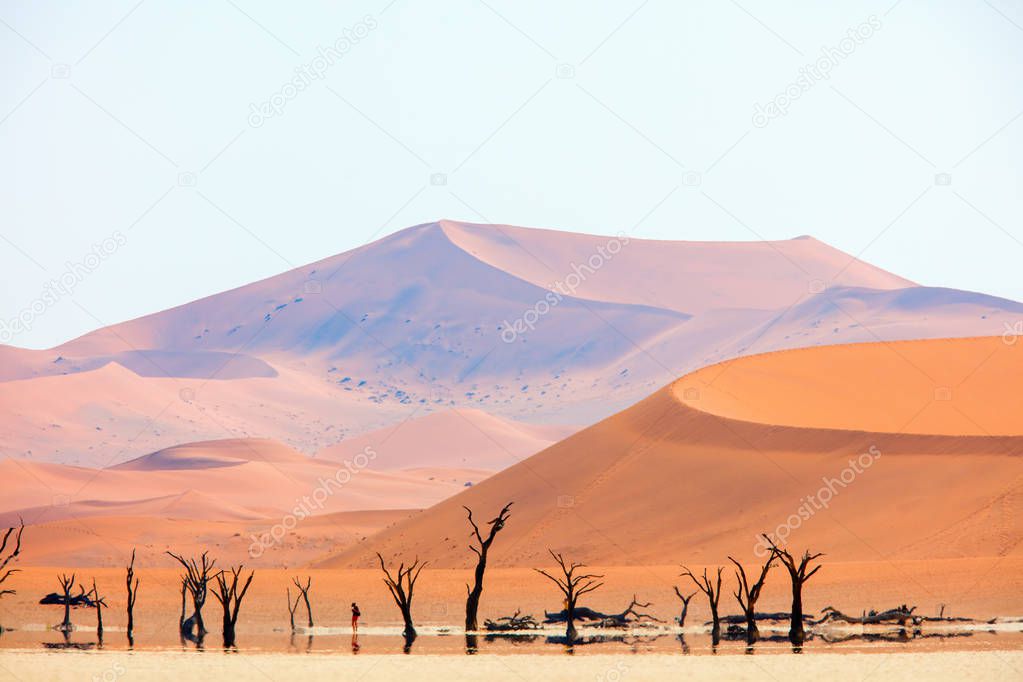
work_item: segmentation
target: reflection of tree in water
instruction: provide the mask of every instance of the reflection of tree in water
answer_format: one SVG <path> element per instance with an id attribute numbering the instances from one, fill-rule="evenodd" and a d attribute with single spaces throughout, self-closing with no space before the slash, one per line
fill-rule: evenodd
<path id="1" fill-rule="evenodd" d="M 819 634 L 821 640 L 829 644 L 835 644 L 853 641 L 902 643 L 928 639 L 946 639 L 971 637 L 975 634 L 969 631 L 924 633 L 918 629 L 910 631 L 903 629 L 891 631 L 869 633 L 857 633 L 837 634 L 824 632 Z"/>
<path id="2" fill-rule="evenodd" d="M 666 633 L 649 634 L 639 635 L 624 633 L 620 634 L 577 636 L 571 639 L 565 636 L 545 636 L 545 643 L 565 646 L 569 649 L 575 646 L 581 646 L 597 644 L 620 643 L 628 645 L 638 652 L 640 644 L 648 644 L 665 637 Z"/>
<path id="3" fill-rule="evenodd" d="M 299 648 L 296 642 L 296 632 L 292 630 L 289 640 L 289 648 L 298 653 Z M 313 642 L 313 634 L 309 633 L 306 639 L 304 650 L 307 654 L 311 651 Z M 353 642 L 355 639 L 353 636 Z"/>

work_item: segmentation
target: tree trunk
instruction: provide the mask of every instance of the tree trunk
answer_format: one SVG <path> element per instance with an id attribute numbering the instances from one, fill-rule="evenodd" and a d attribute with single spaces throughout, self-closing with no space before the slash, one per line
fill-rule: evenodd
<path id="1" fill-rule="evenodd" d="M 305 605 L 307 609 L 308 623 L 308 627 L 312 628 L 314 625 L 312 616 L 311 611 L 311 607 L 307 591 L 303 591 L 302 595 Z"/>
<path id="2" fill-rule="evenodd" d="M 61 626 L 63 631 L 68 632 L 72 629 L 70 618 L 70 597 L 68 592 L 65 592 L 64 615 L 63 621 Z"/>
<path id="3" fill-rule="evenodd" d="M 568 603 L 566 610 L 566 637 L 570 645 L 577 637 L 577 632 L 574 624 L 575 618 L 575 602 L 573 600 Z"/>
<path id="4" fill-rule="evenodd" d="M 478 565 L 476 573 L 476 580 L 475 585 L 468 595 L 466 603 L 466 607 L 465 628 L 467 632 L 478 631 L 478 626 L 477 613 L 482 591 L 482 569 Z"/>
<path id="5" fill-rule="evenodd" d="M 229 606 L 224 606 L 223 625 L 223 638 L 225 648 L 234 646 L 235 642 L 235 631 L 234 622 L 230 614 Z"/>
<path id="6" fill-rule="evenodd" d="M 720 627 L 720 620 L 717 607 L 716 605 L 712 605 L 712 644 L 717 645 L 720 641 L 721 628 Z"/>
<path id="7" fill-rule="evenodd" d="M 184 632 L 186 617 L 185 619 L 186 601 L 186 588 L 183 582 L 181 590 L 181 607 L 179 619 L 179 630 Z"/>
<path id="8" fill-rule="evenodd" d="M 411 614 L 410 607 L 406 606 L 401 608 L 404 624 L 403 635 L 407 638 L 415 638 L 417 634 L 413 622 Z"/>
<path id="9" fill-rule="evenodd" d="M 746 618 L 747 644 L 754 644 L 759 638 L 759 631 L 756 623 L 754 611 L 750 611 L 745 614 Z"/>
<path id="10" fill-rule="evenodd" d="M 802 582 L 794 580 L 792 584 L 792 602 L 789 638 L 791 643 L 799 645 L 803 644 L 805 637 L 803 622 L 802 595 L 801 597 Z"/>
<path id="11" fill-rule="evenodd" d="M 198 604 L 194 604 L 195 611 L 193 617 L 196 627 L 196 636 L 201 637 L 207 633 L 201 611 L 201 606 Z"/>

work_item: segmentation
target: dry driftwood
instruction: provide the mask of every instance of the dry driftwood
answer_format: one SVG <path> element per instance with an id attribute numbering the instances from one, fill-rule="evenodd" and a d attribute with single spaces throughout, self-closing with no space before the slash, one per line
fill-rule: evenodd
<path id="1" fill-rule="evenodd" d="M 486 619 L 484 623 L 485 629 L 489 631 L 506 631 L 529 630 L 538 629 L 540 626 L 532 615 L 521 616 L 521 610 L 516 610 L 512 616 L 506 616 L 498 618 L 495 620 Z"/>
<path id="2" fill-rule="evenodd" d="M 912 615 L 917 606 L 909 607 L 904 604 L 898 607 L 879 612 L 875 610 L 871 610 L 858 617 L 847 615 L 831 606 L 822 609 L 822 616 L 816 623 L 823 623 L 836 621 L 851 624 L 893 624 L 904 625 L 908 622 L 916 625 L 923 621 L 922 617 Z"/>
<path id="3" fill-rule="evenodd" d="M 651 603 L 640 603 L 634 594 L 632 601 L 621 613 L 607 614 L 585 607 L 576 607 L 575 612 L 575 619 L 585 621 L 590 621 L 597 627 L 627 627 L 632 624 L 643 622 L 664 622 L 646 613 L 640 612 L 638 608 L 649 608 Z M 545 612 L 545 623 L 561 623 L 567 621 L 568 613 L 564 610 L 559 612 Z"/>

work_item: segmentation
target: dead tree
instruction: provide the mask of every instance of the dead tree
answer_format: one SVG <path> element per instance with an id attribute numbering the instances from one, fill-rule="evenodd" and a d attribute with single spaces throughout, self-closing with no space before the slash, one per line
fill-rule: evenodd
<path id="1" fill-rule="evenodd" d="M 133 548 L 130 564 L 126 568 L 126 576 L 127 598 L 126 606 L 127 610 L 127 623 L 126 632 L 130 647 L 134 645 L 134 641 L 133 631 L 134 627 L 134 617 L 133 612 L 136 601 L 139 584 L 139 579 L 135 577 L 134 569 L 135 553 L 135 549 Z M 181 624 L 179 621 L 179 628 Z"/>
<path id="2" fill-rule="evenodd" d="M 687 596 L 683 595 L 677 586 L 673 586 L 675 593 L 682 602 L 682 608 L 679 617 L 676 619 L 680 628 L 684 628 L 688 610 L 689 604 L 693 597 L 695 596 L 696 592 L 691 593 Z"/>
<path id="3" fill-rule="evenodd" d="M 422 569 L 426 566 L 427 562 L 420 562 L 417 557 L 413 563 L 406 567 L 404 563 L 400 563 L 396 576 L 392 576 L 385 564 L 383 557 L 377 553 L 381 568 L 385 575 L 384 581 L 401 613 L 404 624 L 403 635 L 405 636 L 407 645 L 416 637 L 416 633 L 411 613 L 415 584 Z"/>
<path id="4" fill-rule="evenodd" d="M 181 634 L 190 636 L 195 627 L 196 638 L 201 639 L 207 632 L 202 615 L 202 609 L 205 604 L 208 593 L 208 583 L 214 578 L 213 571 L 215 564 L 215 560 L 208 557 L 208 552 L 203 552 L 198 562 L 195 558 L 187 559 L 168 551 L 167 554 L 176 559 L 184 568 L 186 572 L 182 577 L 183 589 L 187 589 L 192 599 L 194 611 L 190 618 L 181 620 Z"/>
<path id="5" fill-rule="evenodd" d="M 682 566 L 683 570 L 679 577 L 689 577 L 699 590 L 705 594 L 708 598 L 712 616 L 712 644 L 717 645 L 720 640 L 720 619 L 718 611 L 718 606 L 721 594 L 722 575 L 723 567 L 718 567 L 716 585 L 711 580 L 705 567 L 702 577 L 698 579 L 687 567 Z"/>
<path id="6" fill-rule="evenodd" d="M 221 571 L 216 574 L 216 589 L 214 595 L 220 603 L 223 609 L 223 638 L 225 647 L 233 647 L 235 643 L 235 629 L 241 603 L 254 577 L 253 570 L 240 588 L 239 582 L 243 569 L 243 564 L 236 568 L 230 568 L 231 578 L 229 583 L 225 572 Z"/>
<path id="7" fill-rule="evenodd" d="M 186 608 L 187 580 L 183 575 L 181 578 L 181 605 L 179 619 L 179 630 L 184 633 L 184 627 Z"/>
<path id="8" fill-rule="evenodd" d="M 300 600 L 300 596 L 297 596 L 293 603 L 290 596 L 290 588 L 286 588 L 287 599 L 287 603 L 289 611 L 291 631 L 292 635 L 294 635 L 296 631 L 295 620 L 295 614 Z"/>
<path id="9" fill-rule="evenodd" d="M 314 627 L 313 618 L 311 612 L 311 606 L 308 594 L 311 586 L 311 577 L 307 577 L 305 585 L 302 585 L 297 577 L 291 580 L 298 590 L 299 594 L 296 598 L 295 605 L 292 611 L 292 627 L 294 631 L 294 612 L 297 608 L 299 598 L 304 601 L 307 611 L 308 628 Z M 289 601 L 290 599 L 290 590 L 289 592 Z"/>
<path id="10" fill-rule="evenodd" d="M 778 547 L 765 533 L 763 536 L 770 546 L 773 554 L 776 555 L 789 572 L 792 586 L 792 605 L 791 609 L 789 638 L 793 645 L 801 645 L 805 639 L 805 633 L 803 621 L 802 592 L 803 585 L 820 569 L 820 564 L 811 570 L 807 570 L 810 562 L 821 557 L 823 553 L 810 554 L 809 551 L 805 551 L 798 564 L 791 553 Z"/>
<path id="11" fill-rule="evenodd" d="M 13 574 L 19 572 L 20 569 L 13 568 L 9 569 L 6 567 L 19 556 L 21 548 L 21 540 L 24 527 L 23 521 L 19 519 L 20 523 L 17 528 L 11 527 L 7 529 L 0 544 L 0 597 L 7 595 L 15 595 L 17 591 L 10 589 L 2 589 L 4 582 Z M 12 535 L 15 537 L 13 548 L 8 549 Z"/>
<path id="12" fill-rule="evenodd" d="M 565 602 L 566 638 L 570 644 L 576 639 L 577 635 L 575 625 L 577 601 L 581 596 L 594 591 L 603 585 L 603 575 L 591 574 L 576 574 L 577 570 L 586 566 L 580 563 L 567 564 L 562 555 L 548 548 L 548 551 L 558 564 L 563 574 L 556 577 L 540 569 L 533 569 L 555 583 L 564 595 Z"/>
<path id="13" fill-rule="evenodd" d="M 760 575 L 756 582 L 751 585 L 743 567 L 737 560 L 730 556 L 728 558 L 736 567 L 737 588 L 734 594 L 746 619 L 746 628 L 747 644 L 754 644 L 759 637 L 755 609 L 767 576 L 775 557 L 773 552 L 762 567 Z"/>
<path id="14" fill-rule="evenodd" d="M 70 619 L 70 611 L 73 598 L 71 594 L 75 581 L 75 574 L 68 575 L 64 574 L 59 574 L 58 579 L 63 594 L 62 598 L 64 607 L 64 615 L 62 623 L 57 628 L 58 630 L 68 634 L 74 629 Z"/>
<path id="15" fill-rule="evenodd" d="M 499 515 L 487 523 L 490 527 L 487 537 L 483 537 L 478 526 L 474 520 L 472 511 L 468 506 L 463 506 L 467 513 L 469 523 L 472 529 L 470 536 L 479 546 L 470 543 L 469 547 L 477 556 L 477 563 L 474 574 L 474 583 L 472 587 L 466 585 L 467 593 L 465 626 L 466 632 L 478 631 L 477 613 L 483 589 L 484 574 L 486 569 L 488 552 L 498 532 L 502 530 L 509 516 L 511 501 L 501 509 Z"/>
<path id="16" fill-rule="evenodd" d="M 104 628 L 103 626 L 102 609 L 107 606 L 104 598 L 99 594 L 95 579 L 93 578 L 92 584 L 91 597 L 97 612 L 97 638 L 101 646 L 102 644 Z"/>

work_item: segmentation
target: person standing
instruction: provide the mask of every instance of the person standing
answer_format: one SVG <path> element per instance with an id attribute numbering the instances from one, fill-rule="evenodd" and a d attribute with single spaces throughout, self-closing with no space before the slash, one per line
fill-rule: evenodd
<path id="1" fill-rule="evenodd" d="M 352 623 L 352 627 L 353 633 L 358 631 L 358 620 L 361 615 L 361 612 L 356 602 L 351 602 Z"/>

